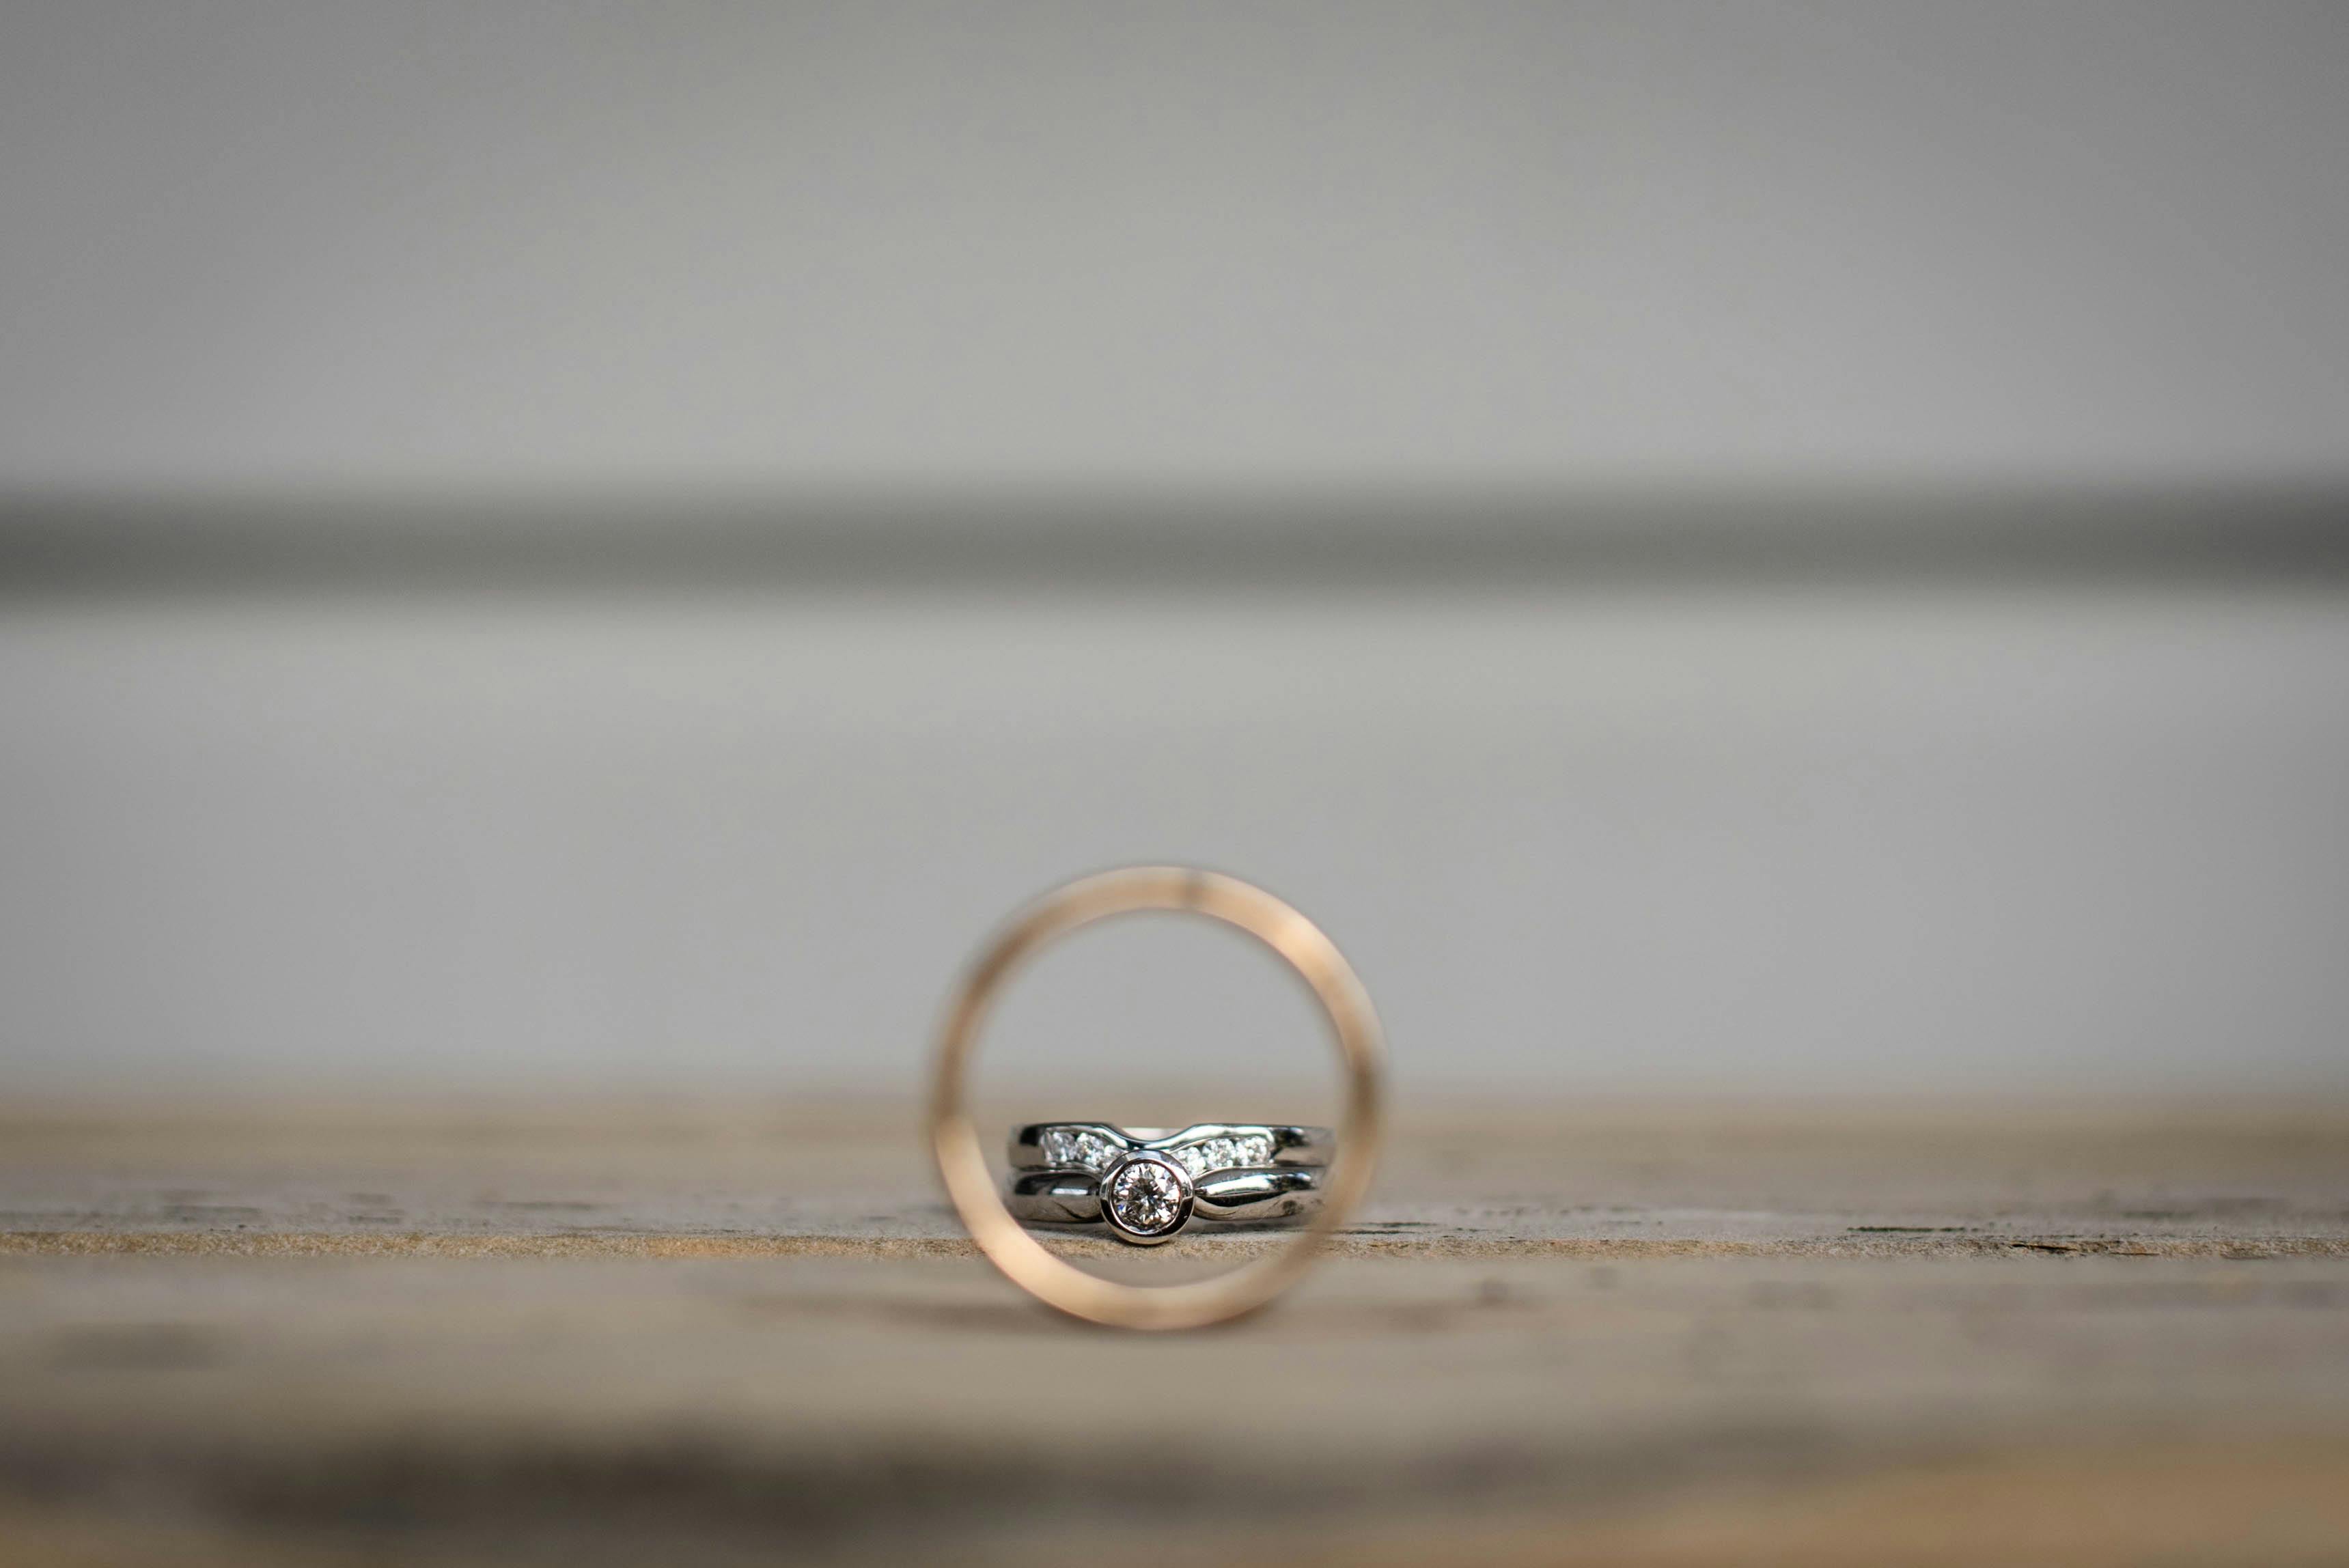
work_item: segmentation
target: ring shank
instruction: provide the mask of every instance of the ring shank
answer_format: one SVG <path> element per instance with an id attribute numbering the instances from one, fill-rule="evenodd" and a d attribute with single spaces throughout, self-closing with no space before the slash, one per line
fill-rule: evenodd
<path id="1" fill-rule="evenodd" d="M 1269 1223 L 1303 1217 L 1323 1208 L 1322 1170 L 1305 1167 L 1227 1171 L 1195 1183 L 1193 1222 L 1213 1225 Z M 1005 1200 L 1013 1215 L 1026 1223 L 1087 1224 L 1102 1222 L 1099 1177 L 1092 1172 L 1060 1171 L 1015 1172 Z"/>

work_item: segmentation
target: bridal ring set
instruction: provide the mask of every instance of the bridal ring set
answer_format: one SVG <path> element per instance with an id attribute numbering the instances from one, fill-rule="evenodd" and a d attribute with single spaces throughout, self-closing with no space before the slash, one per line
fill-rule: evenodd
<path id="1" fill-rule="evenodd" d="M 1194 1221 L 1213 1223 L 1267 1223 L 1301 1218 L 1322 1206 L 1322 1181 L 1334 1138 L 1328 1129 L 1281 1125 L 1199 1124 L 1174 1132 L 1157 1129 L 1123 1130 L 1106 1123 L 1046 1123 L 1021 1128 L 1012 1135 L 1009 1154 L 1013 1172 L 1006 1203 L 1014 1216 L 1029 1223 L 1104 1223 L 1119 1240 L 1147 1245 L 1169 1241 Z"/>
<path id="2" fill-rule="evenodd" d="M 1357 1204 L 1368 1185 L 1381 1130 L 1382 1042 L 1375 1014 L 1356 974 L 1320 929 L 1273 894 L 1235 878 L 1183 867 L 1134 867 L 1070 882 L 1019 913 L 981 951 L 950 999 L 938 1041 L 926 1130 L 947 1194 L 979 1250 L 1015 1284 L 1051 1306 L 1097 1323 L 1154 1330 L 1200 1326 L 1256 1310 L 1295 1282 Z M 1253 1123 L 1202 1123 L 1174 1130 L 1086 1121 L 1034 1123 L 1011 1134 L 1009 1187 L 999 1186 L 965 1104 L 967 1070 L 993 1002 L 1019 965 L 1050 942 L 1096 921 L 1150 911 L 1203 915 L 1247 933 L 1287 963 L 1320 1004 L 1346 1075 L 1343 1108 L 1338 1129 Z M 1027 1228 L 1097 1224 L 1123 1242 L 1151 1246 L 1184 1233 L 1295 1222 L 1290 1243 L 1209 1279 L 1154 1286 L 1130 1284 L 1085 1272 L 1050 1251 Z"/>

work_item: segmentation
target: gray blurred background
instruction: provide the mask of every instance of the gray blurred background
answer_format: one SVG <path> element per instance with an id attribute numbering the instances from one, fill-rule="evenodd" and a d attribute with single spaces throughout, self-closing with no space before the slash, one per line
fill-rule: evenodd
<path id="1" fill-rule="evenodd" d="M 676 5 L 82 2 L 0 13 L 0 1090 L 563 1087 L 890 1092 L 913 1085 L 951 970 L 1009 905 L 1069 874 L 1134 860 L 1195 860 L 1262 881 L 1324 922 L 1384 1007 L 1405 1088 L 1479 1092 L 2302 1092 L 2349 1090 L 2349 11 L 2334 5 Z M 1267 962 L 1217 934 L 1142 924 L 1089 934 L 1046 963 L 1002 1016 L 991 1070 L 1119 1083 L 1301 1078 L 1319 1070 L 1308 1008 Z"/>

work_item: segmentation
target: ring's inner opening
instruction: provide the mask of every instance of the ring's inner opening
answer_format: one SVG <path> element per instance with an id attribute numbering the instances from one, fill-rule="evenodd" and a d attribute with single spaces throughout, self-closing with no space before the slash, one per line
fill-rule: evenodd
<path id="1" fill-rule="evenodd" d="M 1050 1120 L 1105 1121 L 1123 1128 L 1177 1129 L 1202 1122 L 1291 1123 L 1335 1127 L 1340 1111 L 1342 1074 L 1328 1020 L 1307 985 L 1276 953 L 1244 932 L 1199 914 L 1150 912 L 1111 917 L 1069 934 L 1034 954 L 998 995 L 968 1078 L 971 1111 L 999 1181 L 1009 1175 L 1004 1146 L 1014 1125 Z M 1215 1274 L 1291 1243 L 1296 1226 L 1212 1227 L 1196 1223 L 1169 1243 L 1146 1249 L 1120 1243 L 1102 1225 L 1031 1225 L 1030 1233 L 1071 1263 L 1091 1273 L 1133 1283 L 1162 1284 Z"/>

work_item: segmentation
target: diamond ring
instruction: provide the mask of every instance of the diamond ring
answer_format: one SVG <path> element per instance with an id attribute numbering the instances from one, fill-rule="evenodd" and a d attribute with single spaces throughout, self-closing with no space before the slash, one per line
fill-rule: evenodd
<path id="1" fill-rule="evenodd" d="M 1329 1129 L 1268 1124 L 1197 1124 L 1174 1131 L 1087 1122 L 1032 1124 L 1015 1130 L 1010 1140 L 1011 1180 L 1006 1203 L 1014 1216 L 1028 1223 L 1105 1223 L 1113 1236 L 1139 1245 L 1171 1240 L 1195 1220 L 1220 1223 L 1266 1223 L 1300 1218 L 1320 1208 L 1323 1173 L 1335 1140 Z"/>

